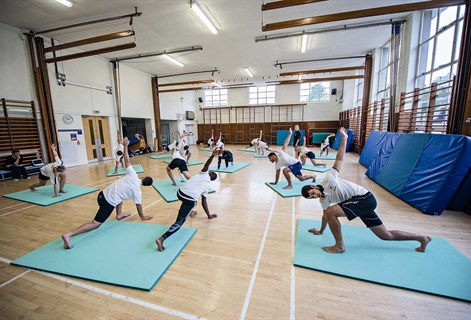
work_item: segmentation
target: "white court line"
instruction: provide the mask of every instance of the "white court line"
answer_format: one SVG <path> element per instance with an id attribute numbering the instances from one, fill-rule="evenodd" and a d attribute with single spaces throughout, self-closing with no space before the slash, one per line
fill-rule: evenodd
<path id="1" fill-rule="evenodd" d="M 270 214 L 266 226 L 262 239 L 256 262 L 251 278 L 242 310 L 239 319 L 241 320 L 245 319 L 252 292 L 253 290 L 254 284 L 260 263 L 261 258 L 264 248 L 265 243 L 267 236 L 273 213 L 276 201 L 277 195 L 275 192 L 274 198 L 270 212 Z"/>
<path id="2" fill-rule="evenodd" d="M 15 277 L 1 284 L 0 283 L 0 288 L 6 285 L 7 285 L 12 282 L 26 274 L 30 272 L 32 270 L 28 270 Z"/>
<path id="3" fill-rule="evenodd" d="M 178 317 L 183 319 L 198 320 L 205 320 L 204 318 L 167 308 L 157 305 L 141 300 L 133 298 L 89 285 L 70 279 L 57 275 L 46 272 L 33 270 L 29 269 L 29 270 L 1 285 L 0 287 L 9 283 L 15 280 L 29 272 L 32 271 L 51 278 L 73 285 L 77 286 L 81 288 L 87 289 L 93 292 L 127 302 L 143 307 L 170 315 Z M 7 263 L 9 263 L 12 261 L 0 257 L 0 261 Z"/>
<path id="4" fill-rule="evenodd" d="M 20 203 L 6 207 L 1 208 L 0 211 L 2 210 L 6 210 L 6 209 L 18 206 L 23 204 L 25 203 Z"/>
<path id="5" fill-rule="evenodd" d="M 291 268 L 290 293 L 290 320 L 295 320 L 295 269 L 293 264 L 291 264 Z M 291 240 L 292 248 L 292 253 L 296 252 L 295 251 L 295 231 L 296 227 L 295 222 L 295 197 L 293 197 L 292 200 L 292 222 L 291 220 L 292 228 Z"/>
<path id="6" fill-rule="evenodd" d="M 19 209 L 6 213 L 0 215 L 0 217 L 2 217 L 10 214 L 13 213 L 24 210 L 25 209 L 31 208 L 36 206 L 34 205 L 32 205 L 30 206 Z"/>

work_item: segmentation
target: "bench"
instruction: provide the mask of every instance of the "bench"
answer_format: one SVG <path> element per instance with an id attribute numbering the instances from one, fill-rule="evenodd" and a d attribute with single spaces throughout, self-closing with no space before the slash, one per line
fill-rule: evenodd
<path id="1" fill-rule="evenodd" d="M 312 133 L 311 144 L 316 145 L 320 144 L 332 133 Z"/>
<path id="2" fill-rule="evenodd" d="M 34 165 L 31 161 L 40 159 L 40 150 L 36 149 L 26 149 L 24 150 L 20 150 L 20 152 L 23 157 L 23 163 L 28 174 L 35 174 L 39 173 L 40 169 L 43 165 Z M 12 177 L 12 172 L 8 170 L 4 169 L 5 167 L 6 158 L 12 153 L 10 152 L 0 152 L 0 180 L 5 180 Z"/>

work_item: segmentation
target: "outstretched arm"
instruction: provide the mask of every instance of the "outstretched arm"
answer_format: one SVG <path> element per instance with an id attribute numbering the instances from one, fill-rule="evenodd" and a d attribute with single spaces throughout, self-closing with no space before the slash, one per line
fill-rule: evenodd
<path id="1" fill-rule="evenodd" d="M 120 131 L 118 129 L 117 134 L 117 138 L 118 144 L 122 144 L 123 141 L 122 138 Z"/>
<path id="2" fill-rule="evenodd" d="M 259 140 L 262 140 L 262 135 L 263 131 L 261 129 L 260 131 L 260 135 Z"/>
<path id="3" fill-rule="evenodd" d="M 202 206 L 204 210 L 207 215 L 208 219 L 212 219 L 217 217 L 217 215 L 215 214 L 210 214 L 210 213 L 207 203 L 207 198 L 204 196 L 202 196 Z"/>
<path id="4" fill-rule="evenodd" d="M 327 219 L 325 213 L 326 212 L 324 209 L 322 219 L 321 226 L 320 230 L 319 230 L 315 228 L 309 229 L 308 232 L 310 232 L 316 235 L 322 235 L 327 225 Z"/>
<path id="5" fill-rule="evenodd" d="M 278 183 L 280 175 L 280 169 L 277 169 L 276 171 L 275 182 L 270 183 L 270 184 L 275 185 Z"/>
<path id="6" fill-rule="evenodd" d="M 142 204 L 136 204 L 136 208 L 139 216 L 143 221 L 152 219 L 152 217 L 150 216 L 145 216 L 143 212 Z"/>
<path id="7" fill-rule="evenodd" d="M 348 138 L 345 128 L 341 127 L 339 130 L 340 134 L 341 134 L 342 138 L 336 157 L 333 167 L 335 167 L 339 172 L 343 162 L 343 158 L 346 150 L 346 146 Z"/>
<path id="8" fill-rule="evenodd" d="M 123 153 L 125 166 L 126 168 L 132 165 L 129 156 L 128 149 L 129 141 L 127 137 L 126 136 L 123 140 L 123 144 L 124 148 Z"/>
<path id="9" fill-rule="evenodd" d="M 57 148 L 55 145 L 56 144 L 51 144 L 50 147 L 53 154 L 54 159 L 55 158 L 58 157 Z"/>
<path id="10" fill-rule="evenodd" d="M 216 149 L 215 148 L 212 152 L 211 156 L 208 159 L 204 165 L 203 170 L 202 168 L 201 172 L 206 172 L 208 171 L 212 161 L 214 157 L 214 156 L 218 154 L 218 150 Z"/>
<path id="11" fill-rule="evenodd" d="M 282 150 L 285 151 L 285 150 L 288 146 L 292 133 L 292 129 L 290 127 L 289 129 L 289 133 L 287 137 L 284 142 L 283 147 L 282 145 Z"/>

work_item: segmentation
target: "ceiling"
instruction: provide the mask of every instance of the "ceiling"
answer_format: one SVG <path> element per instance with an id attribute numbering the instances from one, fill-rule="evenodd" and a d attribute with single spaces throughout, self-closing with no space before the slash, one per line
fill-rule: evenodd
<path id="1" fill-rule="evenodd" d="M 278 63 L 342 57 L 363 56 L 388 41 L 391 30 L 391 25 L 309 35 L 306 53 L 301 53 L 301 36 L 265 41 L 254 41 L 260 37 L 292 34 L 342 26 L 405 19 L 409 13 L 388 15 L 264 32 L 261 27 L 268 23 L 361 9 L 410 3 L 406 0 L 333 0 L 267 11 L 262 11 L 260 6 L 268 0 L 198 0 L 204 9 L 209 12 L 219 31 L 215 36 L 202 24 L 191 9 L 189 0 L 74 0 L 73 8 L 68 8 L 52 0 L 1 0 L 0 21 L 8 25 L 35 32 L 78 23 L 134 13 L 136 8 L 142 15 L 133 19 L 132 27 L 135 31 L 136 48 L 102 54 L 104 58 L 112 59 L 200 46 L 203 50 L 172 54 L 186 66 L 180 68 L 160 56 L 129 60 L 121 63 L 156 76 L 162 76 L 218 69 L 214 74 L 206 73 L 160 78 L 159 83 L 212 79 L 224 85 L 231 85 L 252 82 L 257 84 L 275 80 L 293 80 L 294 76 L 280 77 L 280 72 L 298 71 L 337 67 L 355 66 L 363 64 L 364 59 L 347 59 L 285 64 L 282 70 L 274 65 Z M 62 43 L 130 29 L 129 18 L 118 21 L 103 23 L 43 34 Z M 130 37 L 81 47 L 86 50 L 130 42 L 134 40 Z M 249 78 L 243 70 L 247 66 L 254 72 L 254 78 Z M 346 74 L 336 73 L 324 76 L 336 76 Z"/>

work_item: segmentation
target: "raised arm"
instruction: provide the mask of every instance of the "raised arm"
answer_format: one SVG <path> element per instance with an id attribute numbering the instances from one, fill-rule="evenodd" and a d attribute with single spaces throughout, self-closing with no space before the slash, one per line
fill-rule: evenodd
<path id="1" fill-rule="evenodd" d="M 55 158 L 58 157 L 57 148 L 55 145 L 56 144 L 51 144 L 50 147 L 53 154 L 54 159 Z"/>
<path id="2" fill-rule="evenodd" d="M 282 145 L 282 150 L 285 151 L 285 150 L 288 146 L 292 133 L 292 129 L 290 127 L 289 129 L 289 133 L 287 137 L 284 142 L 283 147 Z"/>
<path id="3" fill-rule="evenodd" d="M 118 144 L 122 144 L 123 142 L 122 137 L 119 129 L 117 132 L 117 138 Z"/>
<path id="4" fill-rule="evenodd" d="M 342 138 L 336 157 L 333 167 L 335 167 L 339 172 L 343 162 L 343 158 L 346 150 L 346 146 L 348 138 L 345 128 L 341 127 L 339 130 L 340 134 L 341 134 Z"/>
<path id="5" fill-rule="evenodd" d="M 264 131 L 260 130 L 260 134 L 259 141 L 263 140 L 262 139 L 262 136 L 263 132 Z"/>
<path id="6" fill-rule="evenodd" d="M 218 155 L 218 150 L 215 148 L 212 152 L 211 156 L 208 159 L 204 165 L 203 170 L 202 168 L 201 172 L 206 172 L 208 171 L 213 159 L 215 155 Z"/>
<path id="7" fill-rule="evenodd" d="M 123 144 L 124 148 L 123 153 L 125 166 L 126 168 L 132 165 L 129 156 L 128 149 L 129 141 L 127 137 L 126 136 L 123 140 Z"/>

